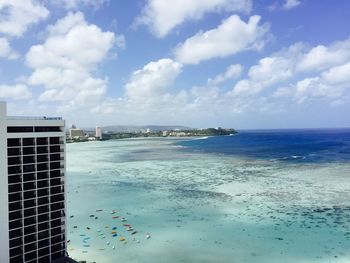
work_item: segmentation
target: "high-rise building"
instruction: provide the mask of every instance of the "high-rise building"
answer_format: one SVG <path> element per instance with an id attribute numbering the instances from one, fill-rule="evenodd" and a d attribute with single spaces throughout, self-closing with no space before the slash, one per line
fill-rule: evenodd
<path id="1" fill-rule="evenodd" d="M 0 263 L 32 263 L 65 262 L 66 248 L 65 207 L 65 141 L 64 122 L 61 118 L 41 117 L 8 117 L 6 113 L 6 106 L 5 102 L 0 102 L 0 235 Z"/>
<path id="2" fill-rule="evenodd" d="M 101 139 L 102 139 L 102 128 L 98 126 L 96 126 L 95 135 L 96 138 Z"/>

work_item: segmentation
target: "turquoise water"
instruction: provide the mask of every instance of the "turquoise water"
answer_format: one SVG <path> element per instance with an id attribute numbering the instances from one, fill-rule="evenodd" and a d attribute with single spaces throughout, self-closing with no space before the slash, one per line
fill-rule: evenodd
<path id="1" fill-rule="evenodd" d="M 67 144 L 67 208 L 69 255 L 75 259 L 102 262 L 256 262 L 263 263 L 328 262 L 350 262 L 350 164 L 347 160 L 335 161 L 300 162 L 263 158 L 241 154 L 225 154 L 215 151 L 202 150 L 173 139 L 138 139 L 72 144 Z M 123 224 L 130 224 L 134 230 L 128 232 Z M 126 241 L 119 241 L 122 236 Z M 151 238 L 146 238 L 148 232 Z"/>

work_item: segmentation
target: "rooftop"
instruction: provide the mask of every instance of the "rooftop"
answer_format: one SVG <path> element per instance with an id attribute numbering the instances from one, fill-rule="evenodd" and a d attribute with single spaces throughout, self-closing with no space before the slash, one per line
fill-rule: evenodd
<path id="1" fill-rule="evenodd" d="M 10 120 L 62 120 L 62 117 L 55 117 L 39 116 L 7 116 L 7 119 Z"/>

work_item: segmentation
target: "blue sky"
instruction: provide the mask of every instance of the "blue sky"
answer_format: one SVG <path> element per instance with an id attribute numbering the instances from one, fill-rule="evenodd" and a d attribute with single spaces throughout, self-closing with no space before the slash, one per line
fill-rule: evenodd
<path id="1" fill-rule="evenodd" d="M 69 124 L 75 124 L 82 127 L 116 124 L 175 124 L 196 127 L 274 128 L 333 127 L 350 127 L 350 1 L 312 0 L 178 0 L 174 1 L 152 0 L 119 1 L 113 0 L 0 0 L 0 100 L 8 102 L 8 115 L 46 115 L 63 116 Z"/>

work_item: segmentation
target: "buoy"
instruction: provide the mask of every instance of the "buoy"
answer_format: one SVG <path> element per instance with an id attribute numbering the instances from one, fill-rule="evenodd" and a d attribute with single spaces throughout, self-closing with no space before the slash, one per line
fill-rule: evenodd
<path id="1" fill-rule="evenodd" d="M 148 233 L 147 232 L 146 238 L 149 239 L 150 239 L 151 235 Z"/>

